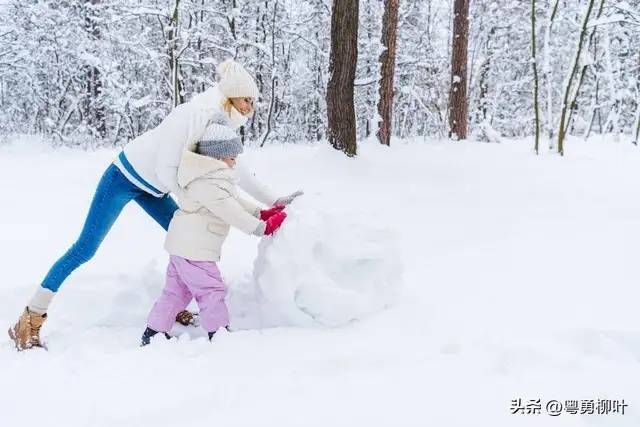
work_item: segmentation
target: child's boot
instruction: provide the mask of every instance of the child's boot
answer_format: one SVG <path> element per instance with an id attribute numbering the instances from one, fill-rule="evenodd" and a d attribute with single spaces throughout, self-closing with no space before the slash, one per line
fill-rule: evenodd
<path id="1" fill-rule="evenodd" d="M 46 313 L 40 314 L 30 311 L 29 308 L 26 308 L 15 325 L 9 328 L 8 332 L 10 337 L 14 342 L 16 347 L 19 351 L 36 347 L 44 347 L 40 338 L 40 330 L 47 317 Z"/>
<path id="2" fill-rule="evenodd" d="M 143 333 L 143 334 L 141 338 L 141 347 L 145 346 L 149 344 L 150 344 L 151 338 L 158 334 L 159 332 L 147 327 Z M 165 332 L 164 335 L 166 339 L 170 339 L 171 338 L 169 334 Z"/>
<path id="3" fill-rule="evenodd" d="M 216 332 L 217 331 L 212 331 L 214 332 L 208 332 L 208 337 L 210 341 L 211 341 Z M 227 332 L 232 332 L 231 328 L 228 325 L 223 328 L 225 328 Z"/>

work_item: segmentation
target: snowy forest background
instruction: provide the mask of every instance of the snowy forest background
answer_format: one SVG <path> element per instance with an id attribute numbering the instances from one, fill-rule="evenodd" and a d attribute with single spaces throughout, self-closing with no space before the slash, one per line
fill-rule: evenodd
<path id="1" fill-rule="evenodd" d="M 33 133 L 48 135 L 57 144 L 90 146 L 122 144 L 157 124 L 172 107 L 213 84 L 215 65 L 228 57 L 236 58 L 254 72 L 262 95 L 256 106 L 256 114 L 243 131 L 247 141 L 296 143 L 326 139 L 327 126 L 326 95 L 330 54 L 331 2 L 326 0 L 112 0 L 39 1 L 35 0 L 0 0 L 0 134 Z M 640 0 L 537 0 L 535 6 L 541 136 L 552 145 L 581 34 L 585 42 L 569 92 L 570 108 L 567 126 L 568 133 L 582 138 L 594 133 L 626 134 L 637 140 L 640 127 Z M 467 81 L 469 134 L 476 139 L 494 141 L 501 137 L 531 136 L 535 130 L 533 88 L 531 2 L 507 0 L 470 1 Z M 449 137 L 448 113 L 451 81 L 451 50 L 454 0 L 399 1 L 392 135 L 403 138 L 419 136 Z M 355 101 L 358 139 L 372 136 L 376 132 L 379 68 L 384 1 L 363 0 L 359 1 L 358 56 L 355 84 Z M 270 108 L 273 116 L 267 124 Z"/>

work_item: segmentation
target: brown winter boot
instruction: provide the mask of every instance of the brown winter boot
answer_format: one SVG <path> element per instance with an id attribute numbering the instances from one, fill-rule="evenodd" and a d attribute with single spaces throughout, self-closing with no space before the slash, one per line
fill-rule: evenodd
<path id="1" fill-rule="evenodd" d="M 25 308 L 17 323 L 12 327 L 10 327 L 8 332 L 11 339 L 13 340 L 18 351 L 38 347 L 45 348 L 40 339 L 40 330 L 47 317 L 47 314 L 39 314 L 32 312 L 27 308 Z"/>
<path id="2" fill-rule="evenodd" d="M 176 315 L 176 322 L 184 326 L 195 325 L 195 323 L 194 314 L 187 310 L 183 310 Z"/>

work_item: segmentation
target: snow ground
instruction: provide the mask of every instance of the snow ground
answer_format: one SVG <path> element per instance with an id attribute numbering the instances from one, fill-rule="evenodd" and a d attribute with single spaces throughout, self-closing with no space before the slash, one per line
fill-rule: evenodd
<path id="1" fill-rule="evenodd" d="M 158 341 L 144 349 L 136 347 L 149 309 L 161 287 L 167 256 L 162 249 L 163 232 L 134 205 L 129 205 L 93 261 L 76 272 L 61 289 L 44 331 L 50 350 L 16 353 L 6 338 L 0 342 L 0 426 L 46 425 L 51 426 L 328 426 L 637 426 L 640 422 L 640 331 L 637 305 L 639 295 L 640 203 L 638 196 L 640 151 L 630 144 L 596 141 L 569 144 L 566 158 L 532 155 L 529 141 L 499 144 L 398 141 L 391 149 L 363 143 L 358 160 L 346 158 L 328 148 L 290 145 L 248 150 L 241 161 L 251 162 L 262 177 L 282 192 L 305 189 L 304 210 L 348 219 L 369 231 L 382 224 L 397 237 L 397 247 L 388 251 L 403 261 L 397 300 L 392 307 L 342 327 L 282 327 L 241 330 L 217 336 L 212 344 L 193 328 L 176 340 Z M 0 148 L 0 182 L 4 203 L 0 213 L 0 227 L 3 279 L 0 283 L 0 324 L 7 328 L 51 264 L 77 236 L 98 178 L 115 154 L 113 150 L 90 152 L 46 149 L 27 139 Z M 256 315 L 248 303 L 259 240 L 233 232 L 225 247 L 221 270 L 231 290 L 229 301 L 235 326 L 255 327 Z M 626 415 L 510 415 L 512 398 L 552 400 L 626 399 Z M 326 239 L 359 250 L 361 243 L 327 232 Z"/>

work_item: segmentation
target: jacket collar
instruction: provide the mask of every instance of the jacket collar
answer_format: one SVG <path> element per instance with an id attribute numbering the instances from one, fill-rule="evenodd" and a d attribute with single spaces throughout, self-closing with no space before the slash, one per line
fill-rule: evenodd
<path id="1" fill-rule="evenodd" d="M 209 174 L 215 174 L 215 178 L 232 182 L 236 182 L 235 171 L 228 166 L 225 162 L 214 158 L 202 155 L 186 150 L 184 150 L 182 156 L 178 169 L 178 183 L 180 187 L 184 188 L 197 179 Z"/>

